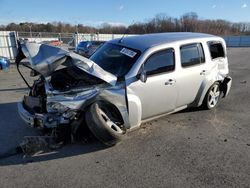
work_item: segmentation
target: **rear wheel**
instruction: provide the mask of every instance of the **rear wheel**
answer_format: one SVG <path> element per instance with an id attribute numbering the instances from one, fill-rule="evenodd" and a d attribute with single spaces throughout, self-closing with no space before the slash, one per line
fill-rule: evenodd
<path id="1" fill-rule="evenodd" d="M 124 136 L 126 132 L 126 130 L 122 125 L 115 117 L 115 116 L 112 111 L 113 110 L 108 110 L 104 105 L 97 103 L 93 103 L 90 107 L 86 113 L 86 122 L 89 128 L 96 138 L 106 145 L 108 146 L 112 146 L 116 144 L 121 141 Z"/>
<path id="2" fill-rule="evenodd" d="M 218 82 L 215 82 L 210 88 L 208 91 L 204 100 L 203 105 L 205 109 L 212 109 L 216 107 L 218 105 L 220 98 L 221 95 L 220 86 Z"/>

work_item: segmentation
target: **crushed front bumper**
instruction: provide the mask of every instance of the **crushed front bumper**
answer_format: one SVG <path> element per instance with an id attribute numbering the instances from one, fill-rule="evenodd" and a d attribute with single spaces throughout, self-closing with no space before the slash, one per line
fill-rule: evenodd
<path id="1" fill-rule="evenodd" d="M 34 115 L 33 115 L 26 110 L 24 109 L 23 104 L 22 102 L 18 102 L 17 104 L 18 110 L 19 115 L 25 123 L 31 127 L 34 127 L 34 121 L 35 123 L 34 119 L 35 119 Z"/>
<path id="2" fill-rule="evenodd" d="M 69 120 L 64 119 L 61 115 L 57 114 L 49 114 L 51 113 L 43 114 L 37 113 L 33 114 L 26 110 L 23 105 L 23 102 L 18 102 L 17 105 L 19 114 L 22 119 L 28 126 L 36 128 L 54 128 L 61 124 L 64 124 L 69 123 Z"/>

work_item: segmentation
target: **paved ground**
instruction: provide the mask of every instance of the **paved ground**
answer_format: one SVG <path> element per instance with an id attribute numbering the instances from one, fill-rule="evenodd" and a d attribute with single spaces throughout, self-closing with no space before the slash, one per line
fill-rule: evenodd
<path id="1" fill-rule="evenodd" d="M 0 187 L 127 187 L 250 187 L 250 71 L 249 48 L 238 48 L 228 50 L 231 73 L 234 80 L 230 95 L 213 111 L 187 111 L 174 114 L 144 125 L 140 129 L 129 134 L 125 140 L 117 146 L 111 148 L 107 148 L 95 141 L 85 144 L 79 144 L 69 145 L 52 154 L 33 158 L 24 158 L 20 155 L 0 160 Z M 13 68 L 6 72 L 0 72 L 0 154 L 19 143 L 24 135 L 35 135 L 39 132 L 25 127 L 18 116 L 16 109 L 16 101 L 20 100 L 25 91 L 25 86 Z"/>

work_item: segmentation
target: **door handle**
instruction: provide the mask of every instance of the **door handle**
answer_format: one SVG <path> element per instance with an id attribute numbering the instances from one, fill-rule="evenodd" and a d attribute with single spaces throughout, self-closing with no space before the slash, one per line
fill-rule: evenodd
<path id="1" fill-rule="evenodd" d="M 177 82 L 175 81 L 177 80 L 172 79 L 170 79 L 164 83 L 166 84 L 164 85 L 172 85 Z"/>
<path id="2" fill-rule="evenodd" d="M 200 75 L 206 75 L 206 70 L 202 70 L 202 72 L 200 72 Z"/>

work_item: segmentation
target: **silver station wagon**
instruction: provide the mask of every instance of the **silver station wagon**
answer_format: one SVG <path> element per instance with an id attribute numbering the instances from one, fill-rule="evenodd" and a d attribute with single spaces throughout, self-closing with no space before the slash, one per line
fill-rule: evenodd
<path id="1" fill-rule="evenodd" d="M 112 40 L 106 43 L 101 47 L 88 59 L 72 52 L 55 47 L 40 44 L 22 43 L 16 61 L 18 70 L 20 64 L 31 69 L 31 76 L 36 77 L 33 85 L 29 85 L 25 78 L 21 75 L 30 89 L 29 93 L 25 95 L 23 101 L 18 104 L 18 110 L 22 119 L 30 126 L 50 130 L 59 130 L 64 127 L 69 127 L 70 133 L 73 137 L 81 126 L 87 125 L 96 138 L 105 144 L 111 146 L 119 142 L 128 130 L 140 127 L 141 123 L 148 121 L 161 116 L 179 111 L 189 107 L 197 107 L 202 106 L 207 109 L 214 109 L 220 100 L 228 95 L 232 80 L 229 76 L 228 62 L 225 43 L 223 39 L 212 35 L 197 33 L 160 33 L 135 36 Z"/>

